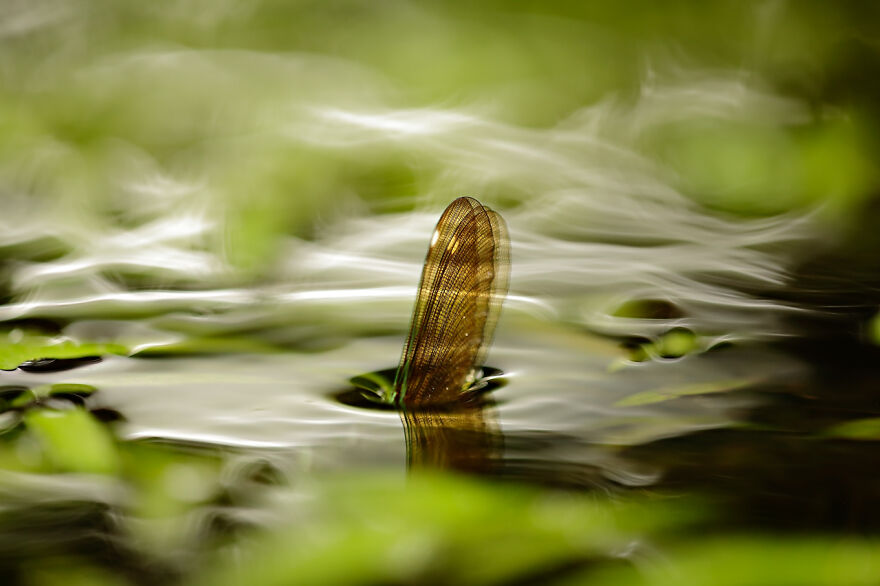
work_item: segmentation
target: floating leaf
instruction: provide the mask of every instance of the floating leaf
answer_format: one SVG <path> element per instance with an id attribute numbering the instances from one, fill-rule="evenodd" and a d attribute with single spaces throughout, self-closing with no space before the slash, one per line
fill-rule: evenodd
<path id="1" fill-rule="evenodd" d="M 83 402 L 85 398 L 97 391 L 94 386 L 85 384 L 63 383 L 55 383 L 57 384 L 40 385 L 33 388 L 21 387 L 14 387 L 0 388 L 0 410 L 9 408 L 22 409 L 48 398 L 56 398 L 69 399 L 79 403 Z"/>
<path id="2" fill-rule="evenodd" d="M 282 350 L 279 346 L 245 336 L 221 336 L 215 337 L 195 336 L 189 338 L 163 343 L 157 343 L 136 352 L 137 356 L 143 357 L 203 354 L 250 353 L 255 354 L 276 353 Z"/>
<path id="3" fill-rule="evenodd" d="M 72 358 L 42 358 L 34 360 L 29 360 L 21 363 L 18 368 L 23 371 L 28 372 L 39 373 L 56 372 L 68 370 L 89 364 L 97 363 L 101 361 L 101 357 L 89 355 L 87 356 Z"/>
<path id="4" fill-rule="evenodd" d="M 49 385 L 45 387 L 37 387 L 40 389 L 48 387 L 47 389 L 50 396 L 64 394 L 76 394 L 84 397 L 95 393 L 97 390 L 94 386 L 86 384 L 74 383 L 59 383 L 55 384 Z"/>
<path id="5" fill-rule="evenodd" d="M 397 369 L 387 369 L 380 371 L 366 373 L 350 378 L 349 382 L 361 391 L 363 396 L 369 400 L 390 403 L 394 397 L 393 379 Z"/>
<path id="6" fill-rule="evenodd" d="M 644 391 L 631 395 L 617 402 L 615 406 L 636 406 L 661 402 L 685 396 L 709 394 L 730 391 L 742 388 L 754 383 L 754 379 L 742 378 L 700 383 L 671 387 L 666 387 Z"/>
<path id="7" fill-rule="evenodd" d="M 699 346 L 697 336 L 689 330 L 682 328 L 676 328 L 663 335 L 656 343 L 656 349 L 658 354 L 665 358 L 677 358 L 685 355 L 697 350 Z"/>
<path id="8" fill-rule="evenodd" d="M 60 359 L 74 359 L 112 354 L 128 355 L 128 349 L 119 344 L 85 343 L 81 344 L 67 339 L 61 339 L 44 336 L 26 334 L 22 336 L 7 336 L 7 341 L 0 342 L 0 369 L 11 370 L 26 362 L 49 358 Z"/>
<path id="9" fill-rule="evenodd" d="M 613 316 L 623 318 L 646 319 L 669 319 L 682 317 L 684 314 L 682 310 L 670 301 L 662 299 L 632 299 L 626 301 L 617 307 L 612 313 Z"/>

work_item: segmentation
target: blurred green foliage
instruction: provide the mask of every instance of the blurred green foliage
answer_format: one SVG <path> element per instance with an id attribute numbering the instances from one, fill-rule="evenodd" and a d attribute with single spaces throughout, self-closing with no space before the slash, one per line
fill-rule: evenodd
<path id="1" fill-rule="evenodd" d="M 855 440 L 880 440 L 880 418 L 865 418 L 845 422 L 833 426 L 826 431 L 826 434 L 831 437 Z"/>
<path id="2" fill-rule="evenodd" d="M 802 585 L 873 584 L 879 571 L 875 539 L 826 535 L 799 536 L 717 531 L 702 535 L 719 513 L 715 505 L 692 493 L 686 496 L 639 490 L 620 495 L 553 489 L 436 471 L 419 471 L 402 478 L 399 471 L 310 475 L 295 479 L 293 486 L 264 479 L 262 472 L 236 464 L 236 455 L 210 450 L 121 441 L 84 408 L 48 408 L 37 404 L 25 411 L 23 426 L 0 435 L 0 464 L 8 471 L 46 476 L 75 474 L 83 481 L 98 474 L 117 489 L 95 484 L 96 494 L 119 496 L 107 503 L 114 521 L 106 538 L 136 558 L 108 563 L 103 558 L 46 545 L 24 547 L 20 567 L 30 584 L 126 584 L 142 562 L 165 571 L 176 583 L 202 585 L 359 584 L 507 584 L 518 581 L 558 584 L 697 584 Z M 27 495 L 16 495 L 0 514 L 0 539 L 33 506 L 38 511 L 67 502 L 70 497 L 62 490 L 44 495 L 39 503 L 31 503 Z M 75 502 L 65 521 L 67 535 L 97 531 Z M 272 519 L 270 531 L 233 521 L 263 507 Z M 60 526 L 49 524 L 27 530 L 52 542 Z M 0 477 L 0 490 L 8 490 L 10 478 Z M 708 385 L 693 392 L 715 392 Z M 76 390 L 60 384 L 56 390 Z"/>
<path id="3" fill-rule="evenodd" d="M 124 586 L 128 583 L 121 577 L 101 568 L 84 564 L 74 559 L 61 558 L 34 564 L 33 568 L 28 568 L 28 584 L 35 586 Z"/>
<path id="4" fill-rule="evenodd" d="M 206 247 L 219 252 L 247 278 L 261 277 L 278 255 L 282 235 L 310 236 L 318 219 L 354 193 L 377 211 L 413 207 L 418 195 L 449 170 L 436 160 L 402 149 L 355 146 L 346 150 L 323 148 L 320 127 L 309 137 L 295 123 L 297 106 L 414 108 L 433 105 L 491 112 L 491 117 L 524 127 L 548 128 L 583 109 L 610 101 L 622 108 L 650 92 L 654 79 L 674 79 L 686 70 L 709 76 L 727 71 L 768 93 L 760 115 L 719 104 L 715 111 L 683 112 L 656 127 L 646 126 L 632 148 L 673 171 L 678 188 L 707 206 L 741 214 L 769 214 L 821 204 L 836 223 L 853 222 L 880 185 L 876 159 L 880 112 L 877 83 L 880 55 L 873 39 L 878 7 L 860 2 L 669 2 L 661 9 L 644 0 L 613 6 L 603 2 L 440 3 L 287 2 L 275 0 L 248 3 L 179 1 L 152 3 L 78 0 L 62 5 L 42 0 L 33 8 L 18 2 L 10 14 L 25 23 L 41 10 L 54 18 L 0 37 L 0 188 L 41 198 L 43 211 L 86 218 L 93 227 L 140 221 L 165 205 L 150 191 L 138 191 L 137 180 L 167 175 L 210 208 L 225 230 Z M 787 99 L 800 114 L 774 109 Z M 615 131 L 614 140 L 626 140 L 626 132 Z M 128 198 L 143 200 L 133 210 Z"/>
<path id="5" fill-rule="evenodd" d="M 67 410 L 43 409 L 30 409 L 25 413 L 24 422 L 31 436 L 38 443 L 50 470 L 60 472 L 112 474 L 119 470 L 119 457 L 114 440 L 108 431 L 84 409 L 76 408 Z"/>
<path id="6" fill-rule="evenodd" d="M 738 122 L 703 120 L 690 120 L 667 131 L 655 140 L 665 159 L 682 175 L 688 195 L 712 207 L 747 214 L 774 214 L 818 204 L 827 204 L 827 211 L 833 219 L 846 221 L 874 192 L 878 178 L 876 165 L 871 154 L 876 146 L 865 121 L 838 115 L 831 118 L 804 125 L 777 126 L 770 124 L 757 124 L 751 121 Z"/>
<path id="7" fill-rule="evenodd" d="M 880 344 L 880 313 L 878 313 L 869 321 L 868 328 L 868 335 L 870 340 L 876 344 Z"/>
<path id="8" fill-rule="evenodd" d="M 411 209 L 451 173 L 434 151 L 413 149 L 408 143 L 327 145 L 322 127 L 309 127 L 306 106 L 380 110 L 437 107 L 470 112 L 522 129 L 550 129 L 592 107 L 624 112 L 592 136 L 629 149 L 662 169 L 672 186 L 706 207 L 734 214 L 765 215 L 819 207 L 832 230 L 862 222 L 880 192 L 877 137 L 880 133 L 880 51 L 876 41 L 880 4 L 860 2 L 649 2 L 564 1 L 484 2 L 227 1 L 40 0 L 8 3 L 0 30 L 0 189 L 4 218 L 19 208 L 28 222 L 25 236 L 0 235 L 0 269 L 87 250 L 94 237 L 193 212 L 219 227 L 187 246 L 218 254 L 234 269 L 231 281 L 269 279 L 273 263 L 283 261 L 285 237 L 309 238 L 337 208 L 355 200 L 378 213 Z M 500 584 L 556 579 L 559 584 L 875 584 L 880 571 L 873 538 L 701 532 L 712 515 L 702 503 L 635 490 L 624 498 L 506 484 L 440 472 L 409 477 L 351 474 L 336 479 L 299 477 L 285 500 L 272 501 L 270 532 L 234 520 L 261 516 L 248 507 L 272 488 L 251 483 L 239 491 L 230 469 L 238 454 L 125 441 L 85 406 L 62 403 L 63 393 L 91 394 L 89 389 L 43 385 L 28 389 L 0 388 L 0 534 L 5 540 L 2 561 L 34 585 L 131 583 L 129 561 L 43 544 L 78 530 L 127 552 L 148 566 L 167 566 L 181 583 L 220 585 L 421 583 Z M 126 344 L 76 342 L 35 332 L 3 333 L 0 368 L 13 369 L 25 360 L 129 353 Z M 16 512 L 89 501 L 71 488 L 30 500 L 38 480 L 74 483 L 74 478 L 96 483 L 92 496 L 113 521 L 100 529 L 60 515 L 45 527 Z M 686 108 L 700 84 L 670 97 L 659 123 L 630 116 L 631 105 L 658 93 L 656 81 L 719 79 L 730 85 L 704 88 L 712 107 Z M 247 338 L 200 335 L 197 322 L 186 339 L 149 347 L 144 354 L 273 351 L 277 346 Z M 643 391 L 620 400 L 617 406 L 632 407 L 741 388 L 752 379 L 728 379 Z M 675 329 L 635 348 L 632 359 L 684 357 L 702 350 L 700 337 L 689 330 Z M 877 440 L 879 422 L 873 417 L 831 426 L 820 439 Z M 642 319 L 675 314 L 664 302 L 633 301 L 618 309 L 617 317 Z M 477 186 L 514 207 L 534 194 L 503 183 Z M 751 109 L 730 108 L 723 97 L 748 86 L 763 100 Z M 102 272 L 135 281 L 139 270 L 110 264 Z M 880 343 L 880 315 L 869 322 L 869 337 Z M 232 518 L 222 537 L 211 532 L 224 514 Z M 98 490 L 108 483 L 124 495 L 114 501 Z M 323 333 L 338 315 L 314 316 Z M 17 539 L 27 529 L 36 540 Z"/>
<path id="9" fill-rule="evenodd" d="M 440 583 L 475 584 L 501 584 L 574 561 L 608 558 L 627 547 L 636 536 L 655 534 L 697 518 L 699 508 L 690 503 L 685 511 L 680 501 L 658 498 L 616 501 L 562 492 L 544 492 L 525 487 L 498 484 L 449 475 L 420 473 L 410 475 L 404 483 L 386 476 L 348 478 L 328 481 L 311 520 L 254 544 L 243 562 L 222 562 L 198 584 L 240 584 L 269 585 L 295 582 L 313 584 Z"/>
<path id="10" fill-rule="evenodd" d="M 579 579 L 560 581 L 560 585 L 596 585 L 600 584 L 660 586 L 685 584 L 723 586 L 770 586 L 786 584 L 796 584 L 813 586 L 854 585 L 868 585 L 876 583 L 880 568 L 876 555 L 878 544 L 875 540 L 832 537 L 792 538 L 781 539 L 773 535 L 735 535 L 683 543 L 670 550 L 668 558 L 644 564 L 642 568 L 618 568 L 597 572 Z"/>

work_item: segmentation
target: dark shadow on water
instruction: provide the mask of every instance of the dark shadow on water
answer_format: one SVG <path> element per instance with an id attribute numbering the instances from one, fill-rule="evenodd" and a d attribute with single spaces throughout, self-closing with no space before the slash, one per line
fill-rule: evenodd
<path id="1" fill-rule="evenodd" d="M 708 430 L 627 448 L 620 454 L 626 458 L 659 466 L 666 472 L 655 488 L 676 493 L 700 493 L 714 498 L 724 518 L 716 520 L 715 528 L 754 529 L 808 533 L 818 531 L 876 536 L 880 530 L 880 468 L 876 465 L 880 437 L 875 433 L 851 437 L 835 435 L 834 430 L 847 423 L 880 418 L 877 390 L 880 383 L 876 365 L 880 363 L 880 347 L 826 329 L 822 337 L 787 340 L 782 346 L 811 365 L 811 375 L 805 382 L 739 391 L 754 396 L 756 404 L 739 415 L 739 424 L 725 429 Z"/>
<path id="2" fill-rule="evenodd" d="M 334 400 L 346 405 L 360 408 L 393 411 L 401 410 L 399 406 L 388 400 L 393 388 L 394 379 L 397 369 L 389 368 L 352 377 L 349 381 L 352 386 L 336 392 L 331 395 Z M 463 393 L 461 400 L 453 404 L 431 407 L 436 410 L 445 410 L 456 409 L 463 405 L 488 405 L 491 401 L 489 394 L 507 384 L 503 371 L 494 367 L 484 366 L 481 370 L 481 375 L 468 390 Z"/>
<path id="3" fill-rule="evenodd" d="M 44 358 L 26 361 L 20 364 L 18 368 L 23 371 L 33 373 L 45 373 L 60 372 L 76 368 L 101 362 L 102 358 L 99 356 L 84 356 L 75 358 Z"/>

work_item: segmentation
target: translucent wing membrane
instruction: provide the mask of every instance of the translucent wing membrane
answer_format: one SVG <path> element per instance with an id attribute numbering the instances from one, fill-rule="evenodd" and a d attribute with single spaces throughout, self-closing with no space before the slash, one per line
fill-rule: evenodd
<path id="1" fill-rule="evenodd" d="M 472 198 L 462 197 L 451 203 L 443 213 L 432 236 L 422 275 L 410 329 L 394 384 L 396 400 L 408 406 L 448 403 L 457 399 L 473 380 L 488 350 L 503 300 L 507 292 L 509 269 L 509 243 L 505 223 L 499 215 Z"/>

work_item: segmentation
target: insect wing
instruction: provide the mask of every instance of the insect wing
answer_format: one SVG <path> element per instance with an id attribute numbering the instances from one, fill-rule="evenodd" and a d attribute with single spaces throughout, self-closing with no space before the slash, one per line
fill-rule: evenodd
<path id="1" fill-rule="evenodd" d="M 507 286 L 509 271 L 509 243 L 503 219 L 474 198 L 457 198 L 443 213 L 433 234 L 423 271 L 409 333 L 395 380 L 396 399 L 410 406 L 453 402 L 471 381 L 487 352 Z"/>

